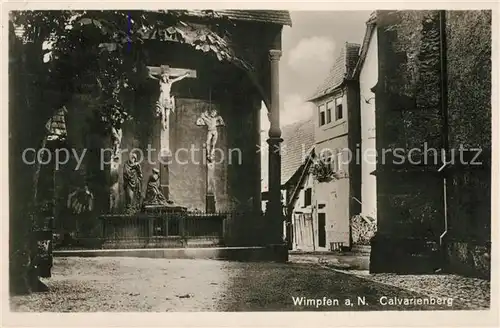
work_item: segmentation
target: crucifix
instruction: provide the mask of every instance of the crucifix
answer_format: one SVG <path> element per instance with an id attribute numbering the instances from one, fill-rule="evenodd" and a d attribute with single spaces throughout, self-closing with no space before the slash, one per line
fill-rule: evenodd
<path id="1" fill-rule="evenodd" d="M 196 78 L 196 72 L 195 70 L 171 68 L 167 65 L 163 65 L 159 67 L 154 67 L 148 66 L 149 73 L 149 77 L 159 81 L 159 85 L 160 93 L 155 105 L 157 114 L 162 120 L 162 126 L 163 130 L 168 130 L 169 126 L 169 116 L 175 109 L 175 98 L 171 94 L 171 89 L 173 84 L 187 77 Z"/>
<path id="2" fill-rule="evenodd" d="M 182 80 L 187 77 L 192 78 L 196 78 L 197 74 L 196 70 L 189 69 L 173 68 L 167 65 L 163 65 L 159 67 L 148 66 L 149 73 L 149 77 L 158 81 L 159 85 L 159 96 L 155 104 L 156 115 L 161 119 L 160 124 L 161 126 L 159 134 L 159 144 L 160 152 L 159 156 L 163 158 L 171 156 L 170 146 L 170 136 L 169 132 L 170 124 L 170 115 L 175 109 L 175 99 L 171 94 L 171 89 L 173 84 Z M 165 197 L 169 200 L 169 173 L 167 164 L 160 165 L 160 183 L 161 189 Z M 162 161 L 162 163 L 166 163 L 169 161 Z"/>
<path id="3" fill-rule="evenodd" d="M 215 151 L 215 147 L 218 137 L 217 127 L 225 126 L 224 120 L 222 118 L 218 113 L 216 109 L 212 108 L 210 102 L 210 108 L 202 113 L 196 122 L 196 126 L 207 126 L 207 136 L 205 146 L 206 151 L 207 167 L 206 212 L 209 213 L 213 213 L 216 211 L 215 202 L 215 181 L 214 177 L 215 169 L 214 157 Z"/>

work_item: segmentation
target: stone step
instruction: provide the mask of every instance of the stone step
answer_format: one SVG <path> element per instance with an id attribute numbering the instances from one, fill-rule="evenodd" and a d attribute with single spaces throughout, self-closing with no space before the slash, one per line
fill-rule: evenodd
<path id="1" fill-rule="evenodd" d="M 288 251 L 286 245 L 280 244 L 275 245 L 248 247 L 233 247 L 175 248 L 137 249 L 109 249 L 87 250 L 61 250 L 53 252 L 54 257 L 132 257 L 155 258 L 178 259 L 207 259 L 220 260 L 243 261 L 265 261 L 288 262 Z"/>

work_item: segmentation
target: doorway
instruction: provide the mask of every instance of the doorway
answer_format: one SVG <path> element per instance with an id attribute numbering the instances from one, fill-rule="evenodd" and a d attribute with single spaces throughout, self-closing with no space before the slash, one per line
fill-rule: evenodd
<path id="1" fill-rule="evenodd" d="M 318 213 L 318 247 L 326 247 L 326 213 Z"/>

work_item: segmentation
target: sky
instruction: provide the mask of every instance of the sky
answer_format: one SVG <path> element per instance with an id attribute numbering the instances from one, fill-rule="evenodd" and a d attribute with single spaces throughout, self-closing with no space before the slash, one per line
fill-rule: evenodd
<path id="1" fill-rule="evenodd" d="M 342 46 L 346 42 L 361 44 L 365 33 L 366 24 L 371 12 L 366 11 L 291 11 L 292 27 L 284 27 L 282 35 L 282 56 L 280 62 L 280 124 L 281 128 L 292 123 L 306 119 L 312 115 L 312 104 L 305 101 L 319 87 L 326 78 Z M 262 186 L 263 190 L 267 190 L 267 155 L 266 142 L 269 126 L 269 121 L 267 115 L 267 109 L 262 104 L 261 115 L 261 138 Z"/>
<path id="2" fill-rule="evenodd" d="M 326 78 L 331 67 L 340 50 L 345 42 L 357 43 L 361 44 L 364 36 L 367 21 L 371 11 L 291 11 L 292 27 L 284 26 L 282 36 L 282 56 L 280 62 L 280 100 L 281 104 L 280 123 L 281 127 L 308 118 L 313 114 L 311 104 L 305 101 Z M 261 128 L 267 132 L 269 122 L 266 114 L 267 110 L 263 107 L 261 113 Z"/>

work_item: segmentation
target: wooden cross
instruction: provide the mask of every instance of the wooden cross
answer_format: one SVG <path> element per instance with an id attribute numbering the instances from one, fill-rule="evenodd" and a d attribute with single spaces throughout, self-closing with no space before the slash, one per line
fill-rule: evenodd
<path id="1" fill-rule="evenodd" d="M 180 80 L 185 77 L 196 78 L 197 74 L 196 70 L 177 68 L 173 68 L 167 65 L 161 65 L 160 67 L 148 66 L 149 76 L 159 80 L 160 97 L 155 105 L 157 110 L 161 111 L 162 123 L 161 121 L 162 128 L 160 128 L 159 139 L 160 156 L 164 158 L 171 156 L 169 127 L 170 123 L 169 115 L 175 110 L 175 100 L 170 93 L 172 84 Z M 169 169 L 167 164 L 163 165 L 159 165 L 160 175 L 160 185 L 163 193 L 168 200 L 169 198 Z M 169 78 L 173 78 L 167 84 L 161 80 L 161 74 L 167 74 Z M 164 161 L 166 164 L 168 161 Z"/>
<path id="2" fill-rule="evenodd" d="M 173 68 L 167 65 L 162 65 L 159 67 L 151 66 L 147 66 L 151 77 L 158 79 L 155 75 L 159 77 L 165 73 L 170 77 L 174 77 L 166 88 L 162 86 L 161 79 L 160 82 L 160 93 L 166 92 L 169 93 L 165 95 L 161 94 L 160 97 L 164 97 L 165 99 L 158 99 L 157 105 L 164 100 L 168 100 L 170 107 L 168 108 L 162 108 L 158 110 L 167 111 L 162 115 L 165 115 L 164 119 L 167 121 L 162 123 L 164 123 L 163 129 L 160 140 L 161 148 L 170 151 L 169 134 L 169 116 L 171 112 L 175 110 L 175 99 L 171 96 L 170 92 L 170 88 L 172 84 L 180 80 L 183 76 L 188 75 L 185 77 L 196 78 L 197 74 L 196 70 L 189 69 Z"/>
<path id="3" fill-rule="evenodd" d="M 160 75 L 164 72 L 168 72 L 169 77 L 178 77 L 183 75 L 187 73 L 189 73 L 188 77 L 191 78 L 197 78 L 197 71 L 192 69 L 174 68 L 173 68 L 168 65 L 163 65 L 159 66 L 147 66 L 148 69 L 151 74 L 156 75 Z"/>

